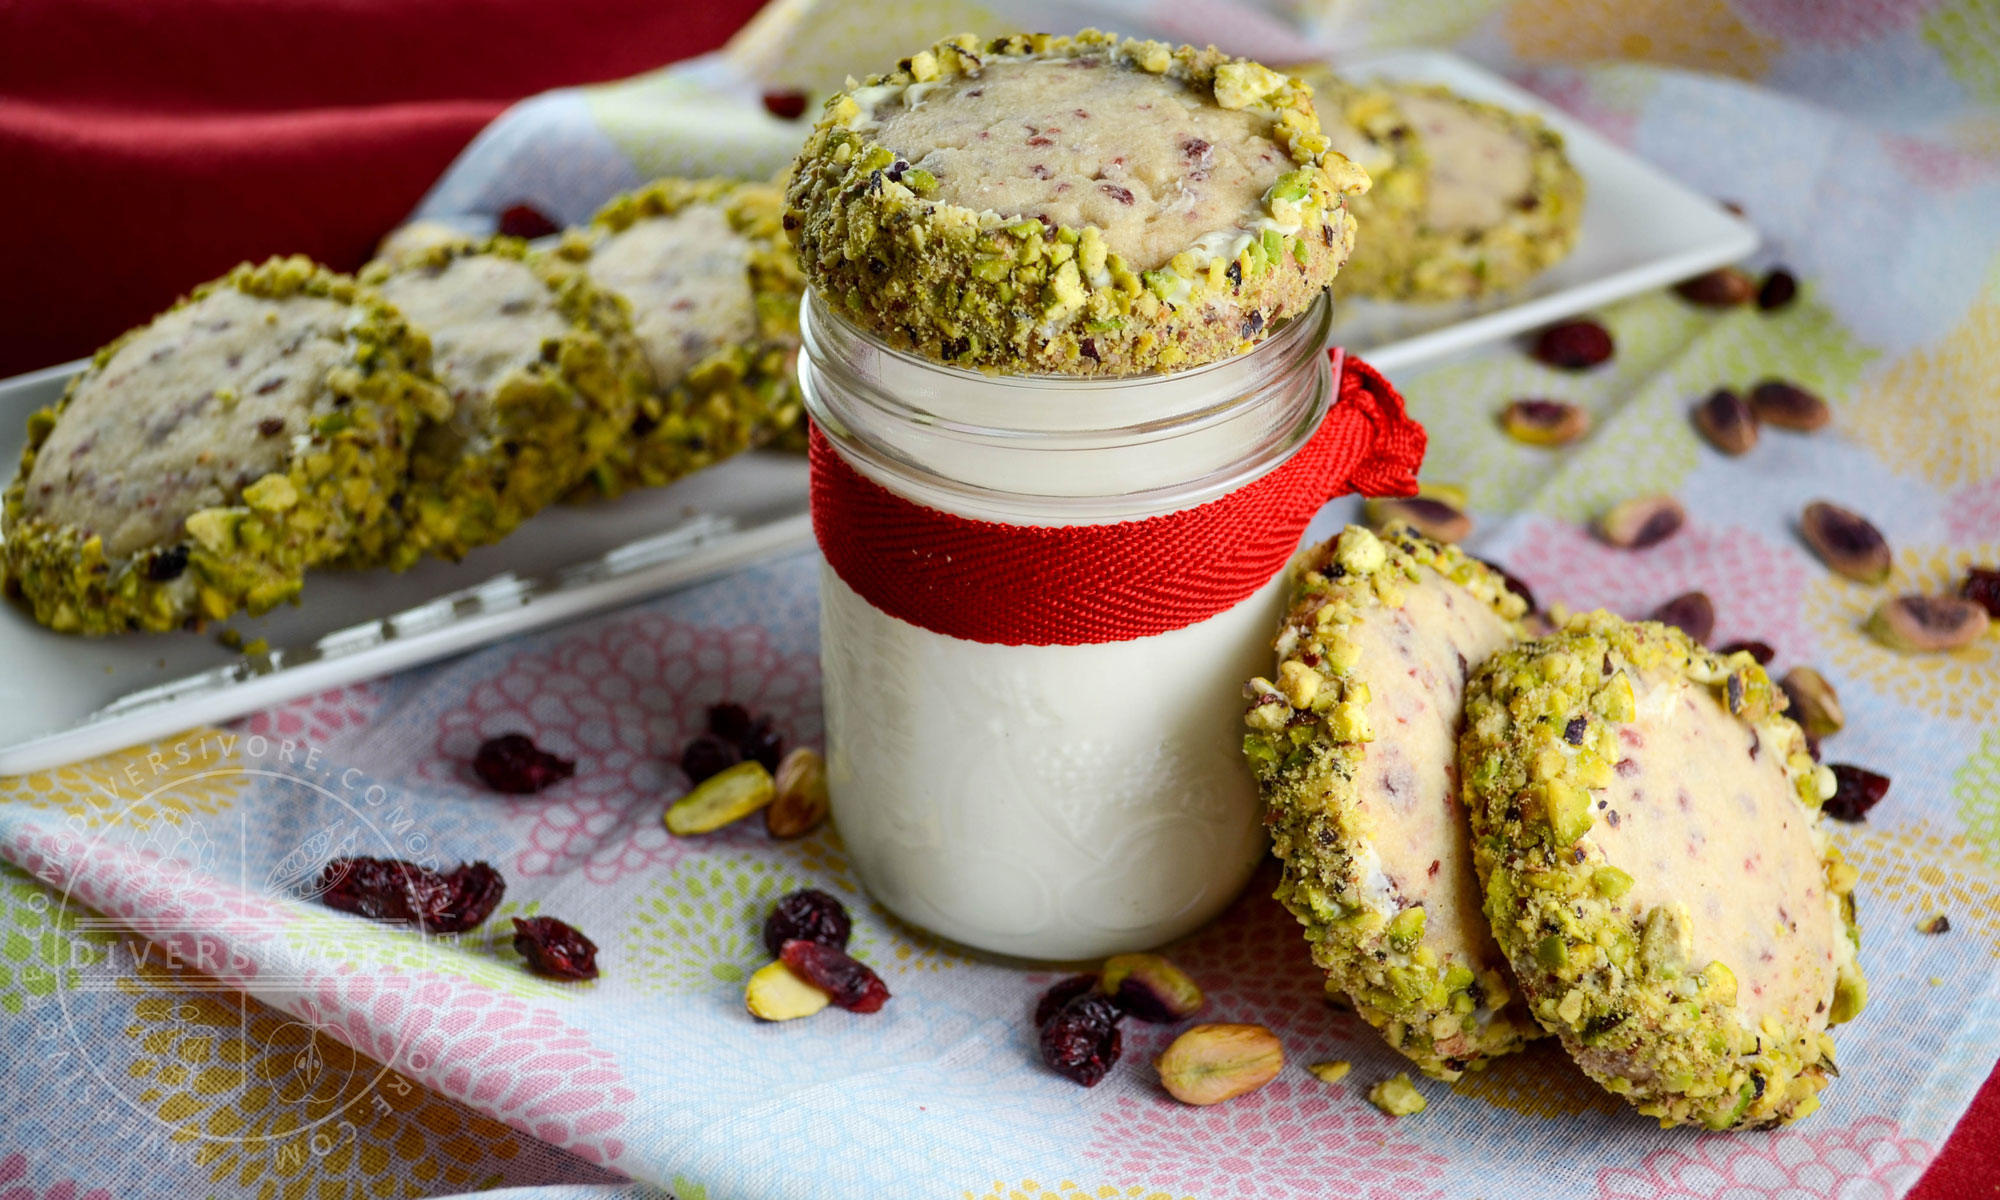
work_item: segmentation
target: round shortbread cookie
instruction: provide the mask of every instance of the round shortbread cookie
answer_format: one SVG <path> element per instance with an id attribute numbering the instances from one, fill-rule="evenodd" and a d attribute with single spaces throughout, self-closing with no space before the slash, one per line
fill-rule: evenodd
<path id="1" fill-rule="evenodd" d="M 1497 655 L 1474 675 L 1466 705 L 1461 764 L 1486 912 L 1538 1019 L 1555 1032 L 1585 1072 L 1666 1125 L 1691 1122 L 1718 1129 L 1780 1124 L 1809 1114 L 1835 1071 L 1829 1025 L 1853 1018 L 1865 1003 L 1852 896 L 1856 875 L 1821 829 L 1820 804 L 1834 790 L 1831 773 L 1813 762 L 1801 729 L 1782 714 L 1785 698 L 1747 652 L 1717 656 L 1669 626 L 1584 613 L 1550 636 Z"/>
<path id="2" fill-rule="evenodd" d="M 1457 550 L 1401 528 L 1377 534 L 1353 526 L 1294 561 L 1290 604 L 1275 647 L 1280 654 L 1276 679 L 1251 682 L 1245 750 L 1260 780 L 1275 850 L 1285 866 L 1278 897 L 1304 925 L 1314 961 L 1327 973 L 1329 990 L 1349 996 L 1359 1014 L 1429 1075 L 1448 1080 L 1541 1034 L 1517 993 L 1484 918 L 1457 778 L 1457 736 L 1464 685 L 1471 668 L 1519 639 L 1525 603 L 1491 570 Z"/>
<path id="3" fill-rule="evenodd" d="M 832 98 L 794 168 L 786 217 L 807 279 L 837 311 L 895 345 L 955 365 L 1031 373 L 1121 375 L 1192 366 L 1238 354 L 1311 305 L 1346 258 L 1354 230 L 1344 200 L 1367 186 L 1366 174 L 1326 146 L 1304 84 L 1250 61 L 1087 31 L 1071 38 L 1021 34 L 980 44 L 968 36 L 940 43 Z"/>
<path id="4" fill-rule="evenodd" d="M 362 276 L 432 341 L 434 374 L 452 398 L 451 415 L 422 429 L 412 450 L 408 485 L 395 518 L 348 560 L 352 566 L 382 561 L 400 570 L 427 554 L 457 559 L 476 546 L 497 541 L 586 476 L 628 430 L 647 383 L 645 362 L 621 300 L 594 286 L 582 270 L 558 256 L 532 251 L 519 239 L 500 237 L 478 246 L 447 242 L 419 250 L 400 260 L 373 262 Z"/>
<path id="5" fill-rule="evenodd" d="M 5 550 L 10 586 L 30 602 L 38 620 L 60 631 L 102 635 L 134 629 L 165 630 L 244 609 L 257 614 L 298 594 L 306 566 L 342 555 L 378 529 L 399 489 L 422 414 L 443 415 L 448 401 L 427 378 L 428 342 L 373 293 L 298 256 L 242 266 L 100 351 L 55 407 L 33 415 L 20 473 L 5 494 Z"/>
<path id="6" fill-rule="evenodd" d="M 665 484 L 743 450 L 772 441 L 800 422 L 802 407 L 795 367 L 799 344 L 799 307 L 804 288 L 796 256 L 782 232 L 782 194 L 774 185 L 724 180 L 664 179 L 610 201 L 587 230 L 572 232 L 561 252 L 583 266 L 597 286 L 625 298 L 653 380 L 628 431 L 588 475 L 579 495 L 616 495 L 632 487 Z"/>

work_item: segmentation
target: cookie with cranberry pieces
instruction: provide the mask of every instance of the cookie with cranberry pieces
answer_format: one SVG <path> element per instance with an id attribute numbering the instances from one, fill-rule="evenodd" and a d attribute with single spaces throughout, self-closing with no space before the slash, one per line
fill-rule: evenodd
<path id="1" fill-rule="evenodd" d="M 1723 657 L 1671 627 L 1594 612 L 1577 616 L 1550 636 L 1498 654 L 1474 675 L 1466 704 L 1460 759 L 1486 913 L 1537 1018 L 1554 1032 L 1585 1073 L 1666 1125 L 1694 1123 L 1713 1129 L 1765 1127 L 1807 1116 L 1836 1072 L 1829 1026 L 1854 1018 L 1866 1002 L 1852 894 L 1857 876 L 1822 828 L 1821 804 L 1834 790 L 1830 771 L 1814 762 L 1801 729 L 1784 715 L 1785 696 L 1746 650 Z"/>
<path id="2" fill-rule="evenodd" d="M 4 495 L 4 552 L 9 588 L 29 604 L 37 620 L 61 632 L 88 634 L 168 630 L 245 611 L 255 615 L 298 595 L 307 566 L 341 556 L 380 530 L 402 485 L 413 440 L 425 416 L 444 416 L 450 402 L 428 377 L 428 340 L 371 291 L 300 256 L 243 265 L 98 352 L 56 405 L 32 415 L 20 471 Z"/>

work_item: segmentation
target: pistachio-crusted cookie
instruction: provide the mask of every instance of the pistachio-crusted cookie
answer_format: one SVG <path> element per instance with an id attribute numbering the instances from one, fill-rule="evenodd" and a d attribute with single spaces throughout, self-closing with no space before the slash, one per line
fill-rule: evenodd
<path id="1" fill-rule="evenodd" d="M 653 379 L 629 431 L 589 474 L 583 492 L 613 496 L 635 486 L 658 486 L 784 433 L 799 421 L 802 408 L 795 368 L 799 342 L 799 307 L 804 288 L 796 256 L 782 230 L 783 195 L 774 185 L 726 180 L 663 179 L 610 201 L 587 230 L 571 234 L 562 249 L 565 256 L 582 263 L 596 284 L 625 298 Z"/>
<path id="2" fill-rule="evenodd" d="M 427 378 L 428 342 L 377 296 L 301 256 L 242 265 L 98 352 L 56 405 L 31 416 L 20 471 L 4 495 L 4 549 L 9 585 L 29 602 L 37 620 L 61 632 L 92 634 L 173 629 L 193 620 L 220 619 L 241 608 L 257 614 L 298 594 L 306 566 L 340 555 L 379 526 L 401 481 L 421 414 L 445 415 L 449 401 Z"/>
<path id="3" fill-rule="evenodd" d="M 1537 1016 L 1590 1075 L 1666 1125 L 1692 1121 L 1715 1129 L 1780 1124 L 1813 1112 L 1819 1091 L 1836 1072 L 1828 1025 L 1853 1018 L 1865 1003 L 1852 896 L 1856 876 L 1820 828 L 1820 804 L 1834 789 L 1830 771 L 1815 765 L 1799 727 L 1782 715 L 1784 696 L 1746 651 L 1724 658 L 1670 627 L 1595 612 L 1574 617 L 1557 633 L 1495 656 L 1475 675 L 1468 696 L 1460 757 L 1487 913 Z"/>
<path id="4" fill-rule="evenodd" d="M 1585 184 L 1564 153 L 1562 138 L 1535 117 L 1460 96 L 1442 87 L 1410 84 L 1356 85 L 1316 66 L 1299 72 L 1315 86 L 1326 134 L 1335 148 L 1366 168 L 1375 186 L 1349 204 L 1359 224 L 1354 251 L 1334 286 L 1335 293 L 1401 301 L 1451 301 L 1514 288 L 1564 258 L 1574 246 L 1583 212 Z"/>
<path id="5" fill-rule="evenodd" d="M 1365 173 L 1326 146 L 1305 85 L 1261 65 L 1203 50 L 1086 31 L 1072 38 L 1033 34 L 978 42 L 968 35 L 940 43 L 831 98 L 794 168 L 785 219 L 807 279 L 839 311 L 896 346 L 959 366 L 1072 375 L 1117 375 L 1192 366 L 1240 352 L 1313 303 L 1345 259 L 1354 234 L 1344 199 L 1368 186 Z"/>
<path id="6" fill-rule="evenodd" d="M 473 547 L 499 540 L 584 477 L 628 430 L 646 385 L 645 363 L 621 300 L 593 285 L 581 269 L 560 257 L 531 250 L 520 239 L 497 237 L 481 245 L 439 243 L 399 261 L 371 263 L 362 276 L 432 341 L 434 374 L 452 397 L 450 417 L 421 429 L 411 454 L 408 486 L 396 516 L 348 558 L 351 565 L 385 562 L 400 570 L 428 553 L 457 559 Z"/>
<path id="7" fill-rule="evenodd" d="M 1378 535 L 1351 525 L 1330 542 L 1304 553 L 1293 565 L 1291 599 L 1276 645 L 1280 658 L 1276 681 L 1252 680 L 1245 751 L 1260 781 L 1275 850 L 1285 865 L 1278 897 L 1304 925 L 1314 960 L 1327 973 L 1329 990 L 1350 996 L 1358 1012 L 1426 1073 L 1448 1081 L 1542 1033 L 1512 989 L 1504 957 L 1486 927 L 1458 790 L 1456 737 L 1464 684 L 1470 668 L 1517 640 L 1525 604 L 1488 568 L 1459 551 L 1400 527 Z"/>

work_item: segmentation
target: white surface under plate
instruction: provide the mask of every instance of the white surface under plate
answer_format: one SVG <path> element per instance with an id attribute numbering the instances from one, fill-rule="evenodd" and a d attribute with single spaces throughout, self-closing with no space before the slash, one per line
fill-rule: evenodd
<path id="1" fill-rule="evenodd" d="M 1468 97 L 1535 114 L 1563 136 L 1569 157 L 1586 182 L 1587 192 L 1579 238 L 1572 253 L 1553 268 L 1507 294 L 1448 304 L 1408 305 L 1346 300 L 1335 314 L 1334 341 L 1389 374 L 1484 343 L 1523 332 L 1742 259 L 1757 249 L 1755 228 L 1559 111 L 1546 101 L 1455 55 L 1431 51 L 1403 51 L 1333 64 L 1351 79 L 1440 83 Z"/>
<path id="2" fill-rule="evenodd" d="M 266 638 L 271 652 L 251 656 L 230 651 L 208 633 L 130 634 L 100 639 L 58 635 L 35 624 L 21 604 L 0 602 L 0 775 L 19 774 L 81 760 L 208 722 L 222 721 L 346 683 L 371 678 L 736 569 L 760 558 L 810 545 L 805 463 L 802 457 L 761 452 L 737 458 L 668 488 L 634 492 L 612 503 L 551 506 L 500 544 L 476 550 L 460 563 L 427 561 L 404 573 L 321 571 L 308 576 L 302 604 L 224 623 L 249 639 Z M 30 412 L 55 400 L 80 362 L 0 382 L 0 474 L 11 479 Z"/>

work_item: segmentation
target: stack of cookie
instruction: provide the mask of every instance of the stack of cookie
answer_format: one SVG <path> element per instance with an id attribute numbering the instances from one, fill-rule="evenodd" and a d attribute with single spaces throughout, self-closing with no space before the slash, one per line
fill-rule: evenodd
<path id="1" fill-rule="evenodd" d="M 49 628 L 82 635 L 183 628 L 296 599 L 310 566 L 407 566 L 429 555 L 456 559 L 507 534 L 550 502 L 663 484 L 784 432 L 801 413 L 792 371 L 802 282 L 780 227 L 781 193 L 764 183 L 663 180 L 614 201 L 547 251 L 506 236 L 477 241 L 430 224 L 394 235 L 357 281 L 296 257 L 240 267 L 100 351 L 55 406 L 31 417 L 27 447 L 0 516 L 7 584 Z"/>
<path id="2" fill-rule="evenodd" d="M 1777 1125 L 1809 1114 L 1836 1070 L 1828 1027 L 1856 1016 L 1865 1002 L 1852 895 L 1856 874 L 1821 830 L 1820 806 L 1834 789 L 1769 677 L 1747 651 L 1719 656 L 1669 626 L 1586 613 L 1539 640 L 1526 639 L 1527 602 L 1498 571 L 1403 527 L 1378 534 L 1353 526 L 1294 562 L 1290 605 L 1276 642 L 1277 675 L 1250 683 L 1245 752 L 1259 778 L 1284 875 L 1278 896 L 1298 918 L 1329 987 L 1425 1072 L 1448 1081 L 1549 1031 L 1591 1077 L 1663 1122 L 1722 1128 Z"/>

